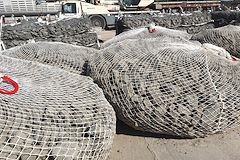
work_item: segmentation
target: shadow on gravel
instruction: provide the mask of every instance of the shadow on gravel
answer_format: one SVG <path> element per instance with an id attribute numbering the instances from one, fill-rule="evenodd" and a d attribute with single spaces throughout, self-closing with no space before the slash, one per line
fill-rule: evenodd
<path id="1" fill-rule="evenodd" d="M 105 30 L 107 31 L 116 30 L 116 27 L 114 26 L 108 26 Z"/>
<path id="2" fill-rule="evenodd" d="M 184 138 L 176 136 L 165 135 L 161 134 L 157 134 L 146 132 L 139 131 L 134 129 L 127 125 L 123 122 L 119 120 L 117 120 L 117 123 L 116 134 L 121 134 L 133 136 L 148 137 L 157 138 L 174 139 L 190 139 L 188 138 Z"/>

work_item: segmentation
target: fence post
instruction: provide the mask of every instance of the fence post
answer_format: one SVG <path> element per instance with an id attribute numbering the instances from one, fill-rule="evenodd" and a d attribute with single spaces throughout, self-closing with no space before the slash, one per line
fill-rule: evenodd
<path id="1" fill-rule="evenodd" d="M 6 49 L 2 40 L 1 39 L 2 32 L 3 20 L 3 16 L 1 16 L 0 21 L 0 51 L 5 50 L 6 50 Z"/>

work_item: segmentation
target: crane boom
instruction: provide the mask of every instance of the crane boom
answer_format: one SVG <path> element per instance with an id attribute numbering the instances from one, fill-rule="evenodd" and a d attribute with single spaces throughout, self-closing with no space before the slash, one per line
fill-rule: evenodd
<path id="1" fill-rule="evenodd" d="M 200 7 L 204 8 L 213 7 L 219 7 L 221 3 L 221 1 L 219 0 L 197 0 L 193 1 L 185 0 L 178 1 L 180 0 L 119 0 L 119 2 L 121 6 L 122 9 L 129 10 L 139 10 L 143 9 L 148 8 L 155 10 L 165 9 L 174 8 L 195 8 Z"/>

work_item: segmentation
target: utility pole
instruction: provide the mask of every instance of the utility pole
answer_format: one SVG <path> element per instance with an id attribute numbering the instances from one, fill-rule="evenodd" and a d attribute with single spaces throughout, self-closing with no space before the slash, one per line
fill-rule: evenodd
<path id="1" fill-rule="evenodd" d="M 6 49 L 2 40 L 1 39 L 2 30 L 3 24 L 3 16 L 1 16 L 0 21 L 0 51 L 5 50 L 6 50 Z"/>
<path id="2" fill-rule="evenodd" d="M 81 14 L 84 19 L 85 16 L 83 11 L 82 2 L 81 0 L 80 1 L 81 13 Z"/>

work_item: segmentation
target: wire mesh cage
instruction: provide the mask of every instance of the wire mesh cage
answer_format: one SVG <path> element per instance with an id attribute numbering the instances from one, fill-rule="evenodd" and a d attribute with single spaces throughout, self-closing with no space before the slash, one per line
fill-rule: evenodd
<path id="1" fill-rule="evenodd" d="M 192 37 L 193 40 L 197 40 L 201 42 L 202 43 L 210 43 L 223 48 L 227 50 L 230 54 L 236 57 L 240 58 L 240 27 L 238 26 L 229 25 L 223 27 L 202 31 Z"/>
<path id="2" fill-rule="evenodd" d="M 91 65 L 92 77 L 97 84 L 102 88 L 107 98 L 115 109 L 118 117 L 127 124 L 138 130 L 146 131 L 155 133 L 172 135 L 184 137 L 203 137 L 207 135 L 225 131 L 232 127 L 239 125 L 240 104 L 239 106 L 240 94 L 239 78 L 240 64 L 239 60 L 235 62 L 230 56 L 226 56 L 226 51 L 219 55 L 220 50 L 214 50 L 215 47 L 206 45 L 204 46 L 190 42 L 185 42 L 176 40 L 152 39 L 133 39 L 131 40 L 124 40 L 114 44 L 102 50 L 95 58 Z"/>
<path id="3" fill-rule="evenodd" d="M 11 78 L 18 83 L 19 89 L 15 94 L 9 95 L 0 93 L 0 155 L 0 159 L 13 160 L 19 159 L 24 160 L 29 160 L 31 159 L 37 160 L 55 159 L 53 160 L 68 159 L 74 160 L 81 159 L 93 160 L 100 159 L 106 159 L 110 151 L 115 131 L 115 112 L 105 98 L 101 89 L 93 82 L 91 78 L 65 71 L 58 68 L 34 62 L 11 58 L 1 55 L 0 60 L 1 64 L 0 69 L 0 73 Z M 13 86 L 4 81 L 0 83 L 0 87 L 6 90 L 11 90 Z"/>
<path id="4" fill-rule="evenodd" d="M 63 43 L 57 42 L 39 42 L 37 43 L 29 43 L 29 44 L 13 48 L 3 52 L 0 54 L 5 55 L 11 57 L 25 60 L 34 61 L 45 64 L 58 67 L 65 70 L 78 74 L 87 75 L 88 73 L 87 66 L 89 61 L 91 57 L 97 50 L 90 48 Z"/>
<path id="5" fill-rule="evenodd" d="M 127 39 L 145 39 L 160 38 L 158 39 L 172 38 L 186 40 L 188 40 L 192 37 L 185 31 L 180 31 L 166 28 L 158 26 L 154 26 L 154 24 L 150 24 L 145 27 L 140 27 L 140 28 L 124 32 L 117 36 L 116 36 L 109 40 L 103 43 L 102 48 L 108 47 L 109 46 L 117 42 L 120 42 Z"/>

